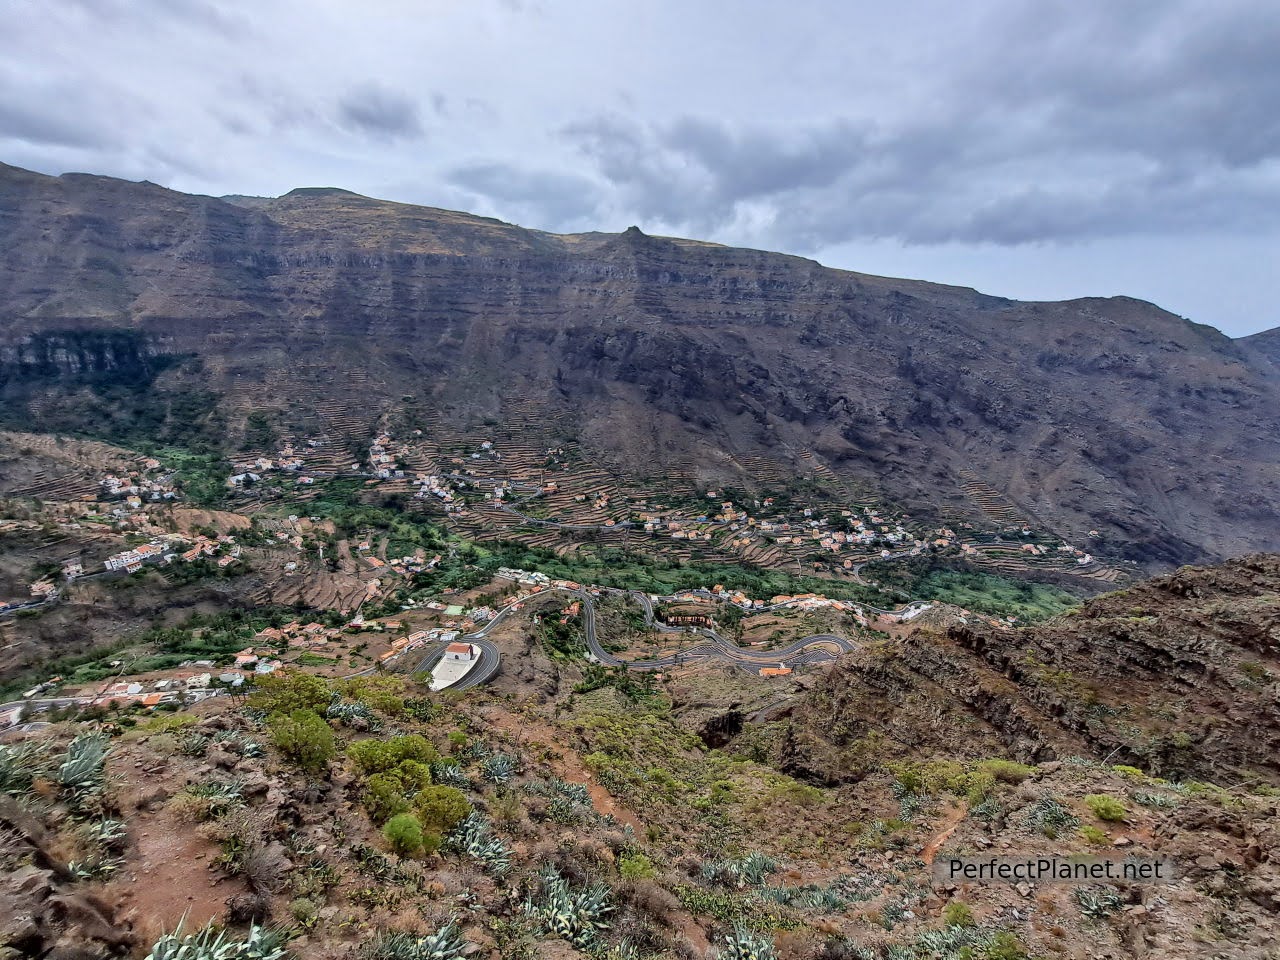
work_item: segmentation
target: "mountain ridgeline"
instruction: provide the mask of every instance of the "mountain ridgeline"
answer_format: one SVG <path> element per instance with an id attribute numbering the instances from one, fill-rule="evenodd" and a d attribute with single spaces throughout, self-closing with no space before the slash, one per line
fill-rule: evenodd
<path id="1" fill-rule="evenodd" d="M 411 402 L 450 422 L 474 426 L 534 412 L 610 469 L 631 478 L 674 477 L 709 486 L 758 487 L 763 478 L 819 468 L 838 482 L 891 499 L 919 515 L 988 521 L 972 484 L 996 492 L 1017 516 L 1152 568 L 1280 547 L 1280 352 L 1274 332 L 1236 340 L 1135 299 L 1119 298 L 1031 304 L 987 296 L 968 289 L 833 270 L 801 258 L 641 233 L 553 235 L 465 214 L 380 201 L 333 189 L 302 189 L 274 199 L 193 197 L 148 184 L 78 174 L 49 177 L 0 164 L 0 388 L 7 424 L 43 431 L 103 432 L 128 433 L 138 417 L 180 440 L 180 426 L 206 444 L 240 436 L 252 412 L 293 433 L 351 431 Z"/>

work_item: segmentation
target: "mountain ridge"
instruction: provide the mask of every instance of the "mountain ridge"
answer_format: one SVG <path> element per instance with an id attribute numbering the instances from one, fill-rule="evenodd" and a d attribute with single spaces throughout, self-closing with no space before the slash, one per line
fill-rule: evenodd
<path id="1" fill-rule="evenodd" d="M 235 437 L 251 410 L 268 409 L 284 428 L 333 429 L 334 420 L 392 412 L 403 396 L 416 396 L 451 422 L 484 422 L 534 402 L 547 405 L 608 469 L 627 475 L 670 474 L 696 485 L 757 484 L 757 459 L 791 470 L 808 456 L 841 478 L 920 511 L 984 521 L 983 508 L 964 492 L 961 477 L 972 473 L 1023 512 L 1076 541 L 1097 530 L 1099 548 L 1155 567 L 1280 547 L 1280 441 L 1280 389 L 1266 334 L 1237 340 L 1130 297 L 1023 303 L 957 287 L 843 271 L 789 255 L 631 233 L 550 234 L 468 214 L 376 200 L 334 188 L 305 189 L 248 204 L 83 174 L 50 177 L 0 166 L 0 332 L 9 364 L 22 344 L 60 330 L 131 330 L 151 353 L 192 357 L 201 369 L 160 373 L 162 385 L 211 392 Z M 68 385 L 16 383 L 11 372 L 5 394 L 29 413 Z"/>

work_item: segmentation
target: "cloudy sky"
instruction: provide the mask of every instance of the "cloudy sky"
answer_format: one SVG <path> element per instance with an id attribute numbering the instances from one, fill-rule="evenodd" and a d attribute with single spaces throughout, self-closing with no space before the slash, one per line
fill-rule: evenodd
<path id="1" fill-rule="evenodd" d="M 189 192 L 276 195 L 301 185 L 341 186 L 378 197 L 477 211 L 550 231 L 641 229 L 799 253 L 838 267 L 951 282 L 1028 300 L 1129 293 L 1238 336 L 1280 324 L 1280 5 L 1276 0 L 906 0 L 877 4 L 824 0 L 0 0 L 0 160 L 44 172 L 85 171 L 149 180 Z"/>

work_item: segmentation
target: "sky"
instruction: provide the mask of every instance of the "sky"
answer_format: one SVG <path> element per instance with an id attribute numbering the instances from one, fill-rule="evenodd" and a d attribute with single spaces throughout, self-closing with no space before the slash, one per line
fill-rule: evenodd
<path id="1" fill-rule="evenodd" d="M 1280 325 L 1280 8 L 1276 0 L 906 0 L 874 4 L 827 0 L 137 0 L 0 0 L 0 161 L 47 173 L 98 172 L 196 193 L 278 195 L 298 186 L 341 186 L 370 196 L 471 211 L 554 232 L 640 229 L 799 254 L 835 267 L 954 283 L 1024 300 L 1129 294 L 1238 336 Z"/>

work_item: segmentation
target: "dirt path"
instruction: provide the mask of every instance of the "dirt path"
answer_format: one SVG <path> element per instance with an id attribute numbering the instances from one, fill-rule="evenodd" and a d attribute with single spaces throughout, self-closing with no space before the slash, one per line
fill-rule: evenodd
<path id="1" fill-rule="evenodd" d="M 150 934 L 173 930 L 181 920 L 186 930 L 193 930 L 225 915 L 227 898 L 244 891 L 243 883 L 223 878 L 221 871 L 209 870 L 208 864 L 218 851 L 213 845 L 196 834 L 193 826 L 162 814 L 134 838 L 135 846 L 119 877 L 107 886 L 105 891 L 110 898 L 128 906 L 136 927 Z"/>
<path id="2" fill-rule="evenodd" d="M 968 804 L 961 803 L 958 807 L 949 807 L 945 813 L 933 836 L 925 846 L 920 855 L 926 866 L 931 866 L 938 852 L 942 846 L 964 820 L 968 813 Z"/>

